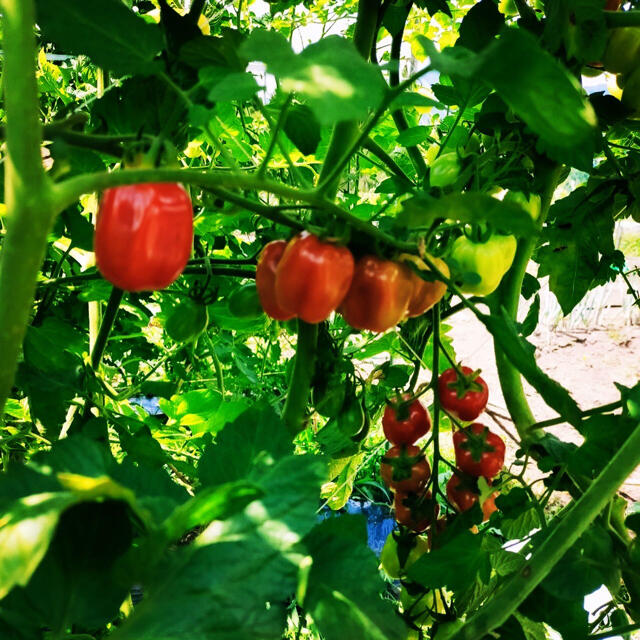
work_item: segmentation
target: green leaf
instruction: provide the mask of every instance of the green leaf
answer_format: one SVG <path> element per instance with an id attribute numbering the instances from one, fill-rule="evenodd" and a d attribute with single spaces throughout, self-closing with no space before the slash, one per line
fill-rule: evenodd
<path id="1" fill-rule="evenodd" d="M 203 486 L 214 486 L 236 480 L 257 478 L 263 473 L 265 468 L 292 451 L 290 438 L 279 416 L 267 404 L 258 404 L 242 413 L 219 433 L 215 444 L 208 445 L 204 450 L 198 465 L 199 478 Z"/>
<path id="2" fill-rule="evenodd" d="M 509 202 L 504 202 L 482 193 L 469 192 L 452 194 L 438 198 L 433 198 L 423 194 L 413 197 L 403 202 L 403 210 L 398 219 L 398 224 L 411 228 L 418 227 L 429 227 L 434 220 L 442 218 L 463 223 L 474 223 L 489 222 L 499 231 L 510 233 L 520 236 L 528 236 L 536 232 L 536 226 L 530 215 L 517 205 Z"/>
<path id="3" fill-rule="evenodd" d="M 208 99 L 212 101 L 246 101 L 252 98 L 260 89 L 253 75 L 247 72 L 230 72 L 226 69 L 208 67 L 200 71 L 199 76 L 200 80 L 205 87 L 210 87 L 208 94 Z"/>
<path id="4" fill-rule="evenodd" d="M 552 158 L 587 171 L 592 168 L 592 160 L 596 147 L 596 117 L 593 108 L 582 94 L 578 83 L 563 66 L 539 45 L 534 36 L 522 29 L 507 28 L 502 31 L 499 39 L 475 55 L 461 47 L 445 50 L 440 54 L 428 39 L 419 36 L 419 40 L 434 67 L 452 77 L 455 85 L 457 76 L 465 80 L 479 78 L 494 89 L 513 111 L 539 136 L 541 145 Z M 514 71 L 513 60 L 519 60 L 518 72 Z"/>
<path id="5" fill-rule="evenodd" d="M 309 107 L 302 104 L 295 104 L 290 107 L 287 112 L 283 127 L 286 134 L 289 138 L 301 152 L 306 155 L 314 154 L 316 152 L 321 140 L 321 129 L 318 121 Z"/>
<path id="6" fill-rule="evenodd" d="M 534 356 L 535 348 L 528 342 L 519 336 L 513 322 L 502 308 L 502 317 L 492 315 L 480 314 L 479 318 L 493 336 L 496 343 L 529 383 L 536 389 L 548 406 L 554 409 L 571 424 L 580 430 L 582 412 L 567 390 L 541 370 L 537 364 Z"/>
<path id="7" fill-rule="evenodd" d="M 463 19 L 459 30 L 460 36 L 456 43 L 456 46 L 461 46 L 476 52 L 481 51 L 485 46 L 489 45 L 500 31 L 504 25 L 505 20 L 503 15 L 499 12 L 498 7 L 493 0 L 482 0 L 477 3 L 468 11 Z"/>
<path id="8" fill-rule="evenodd" d="M 489 581 L 490 571 L 490 556 L 482 547 L 482 538 L 467 531 L 463 531 L 449 542 L 442 547 L 435 549 L 419 558 L 409 569 L 407 576 L 427 588 L 441 588 L 445 586 L 454 591 L 461 590 L 474 581 L 478 575 L 483 582 Z"/>
<path id="9" fill-rule="evenodd" d="M 342 509 L 347 503 L 353 491 L 353 485 L 363 459 L 364 453 L 350 457 L 335 459 L 330 461 L 330 470 L 339 465 L 340 471 L 335 477 L 330 473 L 331 482 L 325 483 L 322 488 L 322 497 L 326 502 L 326 506 L 335 511 Z"/>
<path id="10" fill-rule="evenodd" d="M 589 635 L 588 614 L 584 607 L 584 598 L 569 600 L 561 600 L 550 594 L 539 586 L 535 589 L 519 607 L 519 613 L 534 622 L 547 624 L 560 633 L 563 640 L 582 640 Z"/>
<path id="11" fill-rule="evenodd" d="M 383 601 L 380 596 L 385 586 L 377 569 L 378 561 L 367 545 L 366 521 L 360 516 L 343 516 L 338 518 L 331 518 L 316 526 L 306 537 L 304 542 L 313 560 L 303 605 L 310 613 L 320 632 L 325 640 L 342 640 L 346 638 L 366 638 L 372 640 L 392 640 L 406 637 L 406 626 L 394 613 L 394 609 L 390 601 Z"/>
<path id="12" fill-rule="evenodd" d="M 119 0 L 92 0 L 89 4 L 83 0 L 36 0 L 37 21 L 46 40 L 52 42 L 69 54 L 89 56 L 96 65 L 120 75 L 153 72 L 156 67 L 153 60 L 162 48 L 163 41 L 160 27 L 146 22 L 131 11 Z"/>
<path id="13" fill-rule="evenodd" d="M 431 128 L 426 126 L 414 126 L 416 127 L 411 127 L 399 133 L 396 139 L 398 144 L 407 147 L 415 146 L 424 142 L 429 138 L 430 134 Z"/>
<path id="14" fill-rule="evenodd" d="M 379 70 L 374 66 L 364 61 L 351 41 L 337 36 L 329 36 L 309 46 L 299 55 L 294 54 L 285 38 L 280 34 L 256 30 L 248 38 L 242 47 L 242 52 L 251 60 L 259 60 L 265 62 L 269 71 L 277 77 L 284 92 L 302 95 L 321 125 L 329 125 L 342 121 L 364 119 L 371 110 L 379 106 L 384 96 L 385 84 Z"/>
<path id="15" fill-rule="evenodd" d="M 148 581 L 148 594 L 122 627 L 113 634 L 113 640 L 249 640 L 281 637 L 286 617 L 287 603 L 296 590 L 300 572 L 307 564 L 300 546 L 302 539 L 315 526 L 318 491 L 324 472 L 321 460 L 307 456 L 287 456 L 260 475 L 258 485 L 265 495 L 262 499 L 250 503 L 242 513 L 225 522 L 215 521 L 199 536 L 191 547 L 180 549 Z"/>

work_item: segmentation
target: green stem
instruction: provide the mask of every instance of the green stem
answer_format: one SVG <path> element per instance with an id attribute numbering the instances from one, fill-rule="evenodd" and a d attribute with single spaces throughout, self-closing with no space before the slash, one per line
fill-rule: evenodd
<path id="1" fill-rule="evenodd" d="M 118 313 L 121 302 L 124 294 L 123 290 L 114 287 L 111 292 L 103 318 L 91 355 L 91 366 L 96 371 L 100 365 L 108 340 L 110 333 Z"/>
<path id="2" fill-rule="evenodd" d="M 347 150 L 352 149 L 360 134 L 359 124 L 356 120 L 337 123 L 334 127 L 328 149 L 318 181 L 318 188 L 329 200 L 333 200 L 337 193 L 340 176 L 346 164 L 345 157 Z M 356 48 L 364 59 L 368 61 L 377 28 L 378 11 L 380 4 L 380 0 L 360 0 L 358 4 L 358 11 L 353 40 Z"/>
<path id="3" fill-rule="evenodd" d="M 224 381 L 224 377 L 222 368 L 221 363 L 218 357 L 212 340 L 208 333 L 205 332 L 206 339 L 208 344 L 214 366 L 217 380 L 218 388 L 223 399 L 226 393 Z"/>
<path id="4" fill-rule="evenodd" d="M 525 395 L 521 374 L 494 341 L 496 361 L 499 380 L 507 408 L 522 439 L 529 441 L 538 439 L 544 435 L 541 430 L 531 430 L 530 428 L 536 421 Z M 528 263 L 538 242 L 538 234 L 519 239 L 514 262 L 495 294 L 492 307 L 493 313 L 500 313 L 500 307 L 504 308 L 509 317 L 515 321 L 517 316 L 522 286 Z M 541 229 L 548 214 L 553 196 L 562 168 L 556 165 L 548 169 L 544 191 L 542 195 L 541 211 L 537 227 Z"/>
<path id="5" fill-rule="evenodd" d="M 368 136 L 363 143 L 363 148 L 365 149 L 374 155 L 395 175 L 412 186 L 413 182 L 409 177 L 388 153 L 377 143 Z"/>
<path id="6" fill-rule="evenodd" d="M 318 324 L 310 324 L 298 319 L 298 339 L 294 366 L 291 377 L 286 401 L 283 413 L 283 421 L 293 436 L 304 428 L 304 418 L 314 371 L 317 350 Z"/>
<path id="7" fill-rule="evenodd" d="M 587 417 L 598 414 L 611 412 L 624 406 L 624 400 L 620 400 L 608 404 L 599 406 L 582 412 L 582 417 Z M 530 430 L 537 429 L 537 430 L 564 423 L 567 419 L 560 415 L 559 417 L 546 420 L 531 425 Z"/>
<path id="8" fill-rule="evenodd" d="M 439 371 L 440 333 L 440 304 L 438 303 L 432 308 L 432 318 L 433 338 L 432 347 L 433 351 L 431 387 L 433 391 L 433 422 L 432 429 L 433 451 L 432 486 L 432 496 L 434 509 L 431 526 L 432 540 L 437 532 L 437 515 L 435 511 L 439 489 L 438 483 L 439 479 L 439 463 L 440 459 L 439 440 L 439 432 L 440 402 L 437 390 Z"/>
<path id="9" fill-rule="evenodd" d="M 640 461 L 640 423 L 583 495 L 573 506 L 545 540 L 538 548 L 522 570 L 502 584 L 493 597 L 477 614 L 473 616 L 459 629 L 443 627 L 438 636 L 438 640 L 477 640 L 504 623 L 588 528 L 620 486 L 633 471 Z"/>
<path id="10" fill-rule="evenodd" d="M 50 182 L 44 172 L 41 155 L 42 128 L 39 119 L 39 104 L 35 71 L 36 49 L 34 26 L 35 16 L 33 0 L 1 0 L 4 59 L 3 77 L 4 105 L 6 116 L 7 155 L 5 165 L 6 232 L 0 257 L 0 422 L 3 415 L 4 406 L 11 391 L 20 350 L 33 304 L 37 276 L 42 264 L 47 244 L 47 236 L 54 220 Z"/>
<path id="11" fill-rule="evenodd" d="M 609 28 L 619 27 L 640 26 L 640 11 L 636 10 L 631 11 L 604 11 L 606 23 Z"/>
<path id="12" fill-rule="evenodd" d="M 596 634 L 588 636 L 587 640 L 603 640 L 616 636 L 622 636 L 629 633 L 634 631 L 640 629 L 640 623 L 634 623 L 636 624 L 631 624 L 620 627 Z"/>

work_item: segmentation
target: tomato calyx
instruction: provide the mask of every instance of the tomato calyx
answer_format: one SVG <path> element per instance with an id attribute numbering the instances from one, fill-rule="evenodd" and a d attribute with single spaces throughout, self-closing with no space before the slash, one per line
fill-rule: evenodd
<path id="1" fill-rule="evenodd" d="M 381 475 L 386 485 L 393 490 L 404 492 L 416 492 L 424 488 L 430 478 L 431 470 L 428 462 L 419 447 L 403 444 L 398 446 L 391 447 L 381 461 L 380 469 Z"/>
<path id="2" fill-rule="evenodd" d="M 456 447 L 461 450 L 469 452 L 474 462 L 481 462 L 484 453 L 492 453 L 496 451 L 495 447 L 487 442 L 487 436 L 489 433 L 489 429 L 485 426 L 479 434 L 478 431 L 464 428 L 460 430 L 466 435 L 466 439 Z"/>
<path id="3" fill-rule="evenodd" d="M 481 369 L 477 369 L 470 374 L 466 374 L 460 364 L 454 368 L 456 369 L 456 380 L 447 383 L 448 389 L 455 389 L 458 398 L 462 398 L 469 392 L 482 392 L 484 388 L 480 383 L 476 381 L 481 372 Z"/>

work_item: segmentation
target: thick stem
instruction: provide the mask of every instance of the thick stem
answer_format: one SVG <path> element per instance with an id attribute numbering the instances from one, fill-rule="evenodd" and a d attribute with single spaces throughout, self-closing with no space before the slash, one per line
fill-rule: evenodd
<path id="1" fill-rule="evenodd" d="M 6 234 L 0 257 L 0 421 L 7 398 L 11 391 L 18 359 L 34 298 L 36 279 L 45 254 L 47 237 L 53 221 L 53 212 L 49 180 L 43 170 L 41 154 L 41 129 L 35 68 L 36 50 L 34 31 L 34 0 L 2 0 L 4 64 L 3 85 L 6 117 L 7 155 L 5 169 Z"/>
<path id="2" fill-rule="evenodd" d="M 94 371 L 98 368 L 101 362 L 108 340 L 112 328 L 118 313 L 121 302 L 123 297 L 124 291 L 114 287 L 111 292 L 100 328 L 91 355 L 91 364 Z"/>
<path id="3" fill-rule="evenodd" d="M 431 387 L 433 391 L 433 423 L 432 428 L 433 450 L 432 487 L 433 506 L 434 510 L 432 515 L 431 530 L 433 540 L 437 532 L 437 514 L 435 510 L 437 503 L 437 498 L 439 491 L 439 464 L 440 460 L 439 439 L 439 430 L 440 408 L 439 396 L 437 390 L 439 371 L 440 339 L 440 304 L 438 303 L 432 308 L 432 322 L 433 334 L 432 347 L 433 351 L 432 368 Z"/>
<path id="4" fill-rule="evenodd" d="M 506 405 L 521 439 L 529 441 L 538 439 L 545 434 L 541 430 L 531 430 L 530 426 L 536 422 L 525 395 L 521 374 L 494 341 L 497 370 Z M 499 313 L 502 306 L 510 318 L 516 322 L 523 281 L 529 261 L 538 243 L 538 234 L 520 239 L 512 267 L 505 276 L 494 298 L 492 307 L 493 313 Z M 562 169 L 558 165 L 548 168 L 544 191 L 541 198 L 541 212 L 538 221 L 538 229 L 542 228 L 550 207 L 552 198 Z"/>
<path id="5" fill-rule="evenodd" d="M 298 319 L 298 339 L 294 366 L 289 385 L 288 393 L 283 413 L 283 421 L 293 436 L 304 428 L 304 418 L 315 366 L 318 334 L 318 324 L 310 324 Z"/>
<path id="6" fill-rule="evenodd" d="M 574 505 L 535 552 L 525 567 L 509 580 L 505 581 L 492 599 L 477 614 L 473 616 L 459 630 L 443 628 L 438 635 L 438 640 L 477 640 L 504 623 L 535 588 L 549 573 L 557 563 L 586 530 L 640 461 L 640 424 L 634 431 L 583 495 Z"/>
<path id="7" fill-rule="evenodd" d="M 335 125 L 320 175 L 318 183 L 327 199 L 333 200 L 338 190 L 340 175 L 332 175 L 333 166 L 341 162 L 345 154 L 352 146 L 359 136 L 359 125 L 357 121 L 345 121 Z M 368 61 L 377 28 L 377 23 L 380 0 L 360 0 L 354 34 L 354 43 L 357 49 L 364 59 Z M 331 175 L 331 179 L 327 182 L 326 178 Z"/>
<path id="8" fill-rule="evenodd" d="M 609 28 L 617 27 L 640 26 L 640 11 L 636 10 L 631 11 L 604 11 L 606 23 Z"/>

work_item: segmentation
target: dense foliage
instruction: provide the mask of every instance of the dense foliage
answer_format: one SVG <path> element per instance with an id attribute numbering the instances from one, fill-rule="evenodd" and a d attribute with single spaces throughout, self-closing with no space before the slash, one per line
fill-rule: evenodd
<path id="1" fill-rule="evenodd" d="M 601 0 L 290 0 L 217 3 L 204 0 L 2 0 L 2 153 L 4 202 L 0 217 L 0 638 L 10 640 L 238 640 L 259 638 L 520 640 L 604 638 L 640 629 L 640 518 L 617 490 L 640 461 L 640 387 L 619 387 L 620 401 L 584 411 L 563 386 L 538 368 L 529 338 L 538 323 L 540 278 L 546 278 L 566 315 L 595 287 L 622 277 L 638 305 L 633 271 L 613 242 L 616 221 L 639 216 L 640 10 Z M 500 383 L 519 443 L 505 467 L 505 443 L 483 424 L 483 412 L 492 393 L 472 362 L 457 362 L 446 320 L 466 308 L 493 336 Z M 365 517 L 343 513 L 352 495 L 385 506 L 398 522 L 379 559 L 367 545 Z M 538 423 L 526 401 L 523 378 L 559 417 Z M 602 73 L 617 74 L 617 87 L 587 95 L 581 82 Z M 584 597 L 604 585 L 610 598 L 593 619 L 584 608 Z M 562 441 L 544 429 L 564 422 L 576 428 L 580 444 Z"/>

